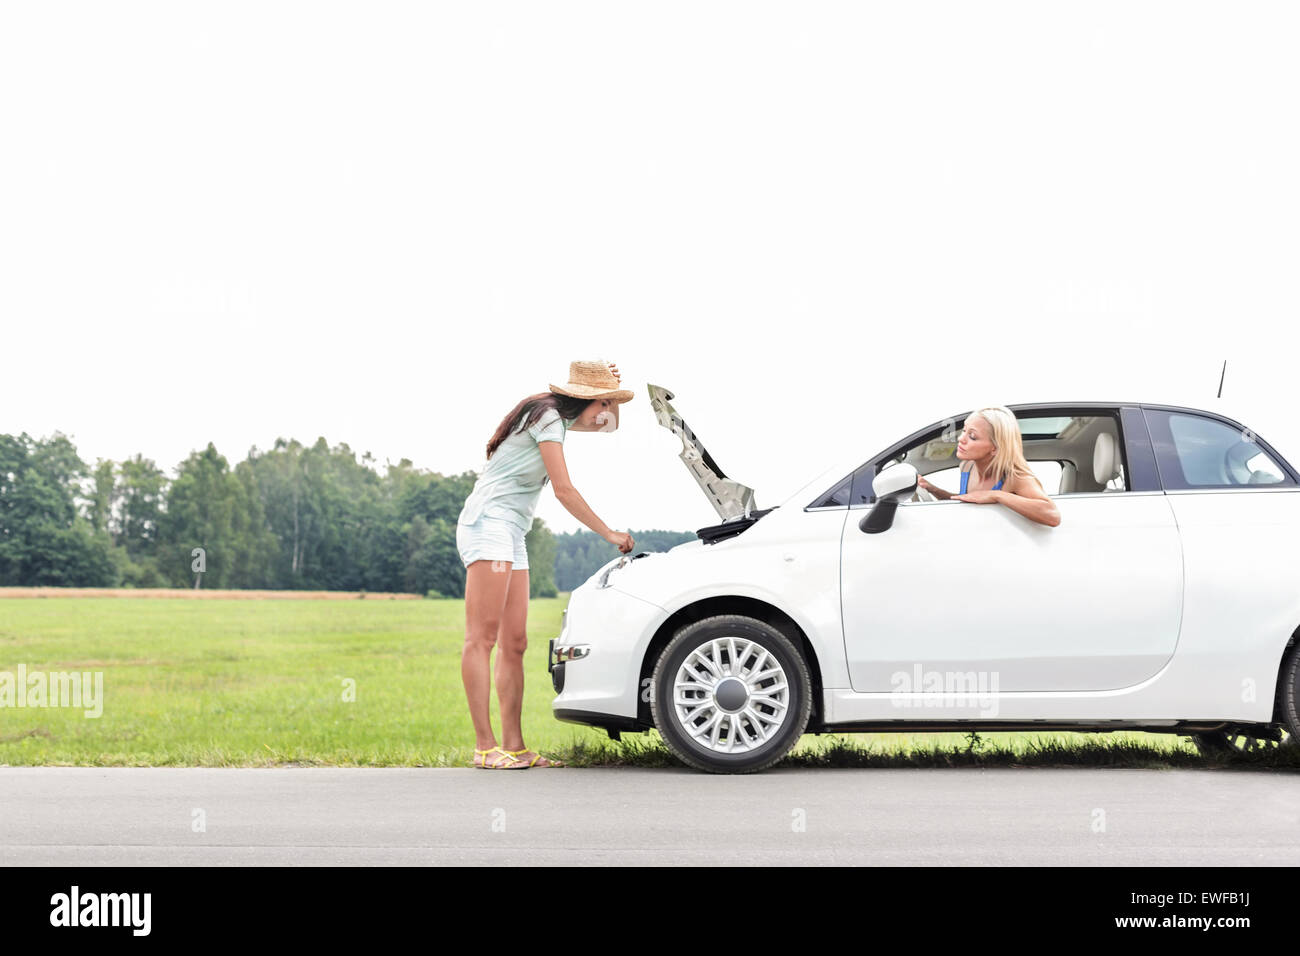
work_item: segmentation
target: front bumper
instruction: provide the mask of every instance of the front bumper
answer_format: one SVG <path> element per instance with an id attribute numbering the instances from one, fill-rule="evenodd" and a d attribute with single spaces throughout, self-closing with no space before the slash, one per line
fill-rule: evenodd
<path id="1" fill-rule="evenodd" d="M 554 715 L 558 720 L 605 730 L 612 739 L 619 740 L 621 732 L 641 732 L 650 729 L 650 725 L 644 723 L 637 719 L 608 714 L 603 714 L 587 711 L 555 710 Z"/>
<path id="2" fill-rule="evenodd" d="M 574 591 L 562 620 L 561 633 L 548 643 L 548 670 L 556 696 L 551 706 L 557 719 L 609 728 L 631 729 L 638 717 L 640 666 L 651 638 L 667 615 L 661 607 L 611 587 L 599 588 L 584 586 Z"/>

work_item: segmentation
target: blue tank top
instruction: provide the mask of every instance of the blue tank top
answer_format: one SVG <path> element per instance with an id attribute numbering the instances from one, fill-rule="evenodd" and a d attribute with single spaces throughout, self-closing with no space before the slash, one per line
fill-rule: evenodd
<path id="1" fill-rule="evenodd" d="M 960 494 L 965 494 L 967 491 L 968 479 L 970 472 L 968 471 L 960 471 Z M 994 485 L 992 490 L 997 490 L 1001 488 L 1003 483 L 1001 479 Z"/>

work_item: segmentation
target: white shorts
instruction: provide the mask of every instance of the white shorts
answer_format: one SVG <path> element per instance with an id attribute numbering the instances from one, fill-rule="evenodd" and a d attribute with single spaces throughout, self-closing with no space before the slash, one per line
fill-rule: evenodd
<path id="1" fill-rule="evenodd" d="M 528 568 L 528 563 L 524 531 L 508 520 L 482 515 L 472 524 L 458 524 L 456 538 L 459 553 L 466 567 L 478 560 L 513 562 L 512 570 L 524 570 Z"/>

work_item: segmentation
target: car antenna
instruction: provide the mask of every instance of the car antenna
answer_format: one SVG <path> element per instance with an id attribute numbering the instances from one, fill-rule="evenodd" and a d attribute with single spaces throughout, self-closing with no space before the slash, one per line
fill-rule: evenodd
<path id="1" fill-rule="evenodd" d="M 1221 398 L 1224 378 L 1226 374 L 1226 360 L 1225 358 L 1221 372 L 1221 376 L 1217 398 Z"/>

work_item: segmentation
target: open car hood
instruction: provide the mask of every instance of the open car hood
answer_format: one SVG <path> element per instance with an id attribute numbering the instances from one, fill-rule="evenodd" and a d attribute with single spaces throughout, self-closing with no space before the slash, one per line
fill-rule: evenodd
<path id="1" fill-rule="evenodd" d="M 753 489 L 727 478 L 703 445 L 669 402 L 675 396 L 667 388 L 649 384 L 650 402 L 659 424 L 673 432 L 682 442 L 683 448 L 680 456 L 723 522 L 752 517 L 755 508 Z"/>

